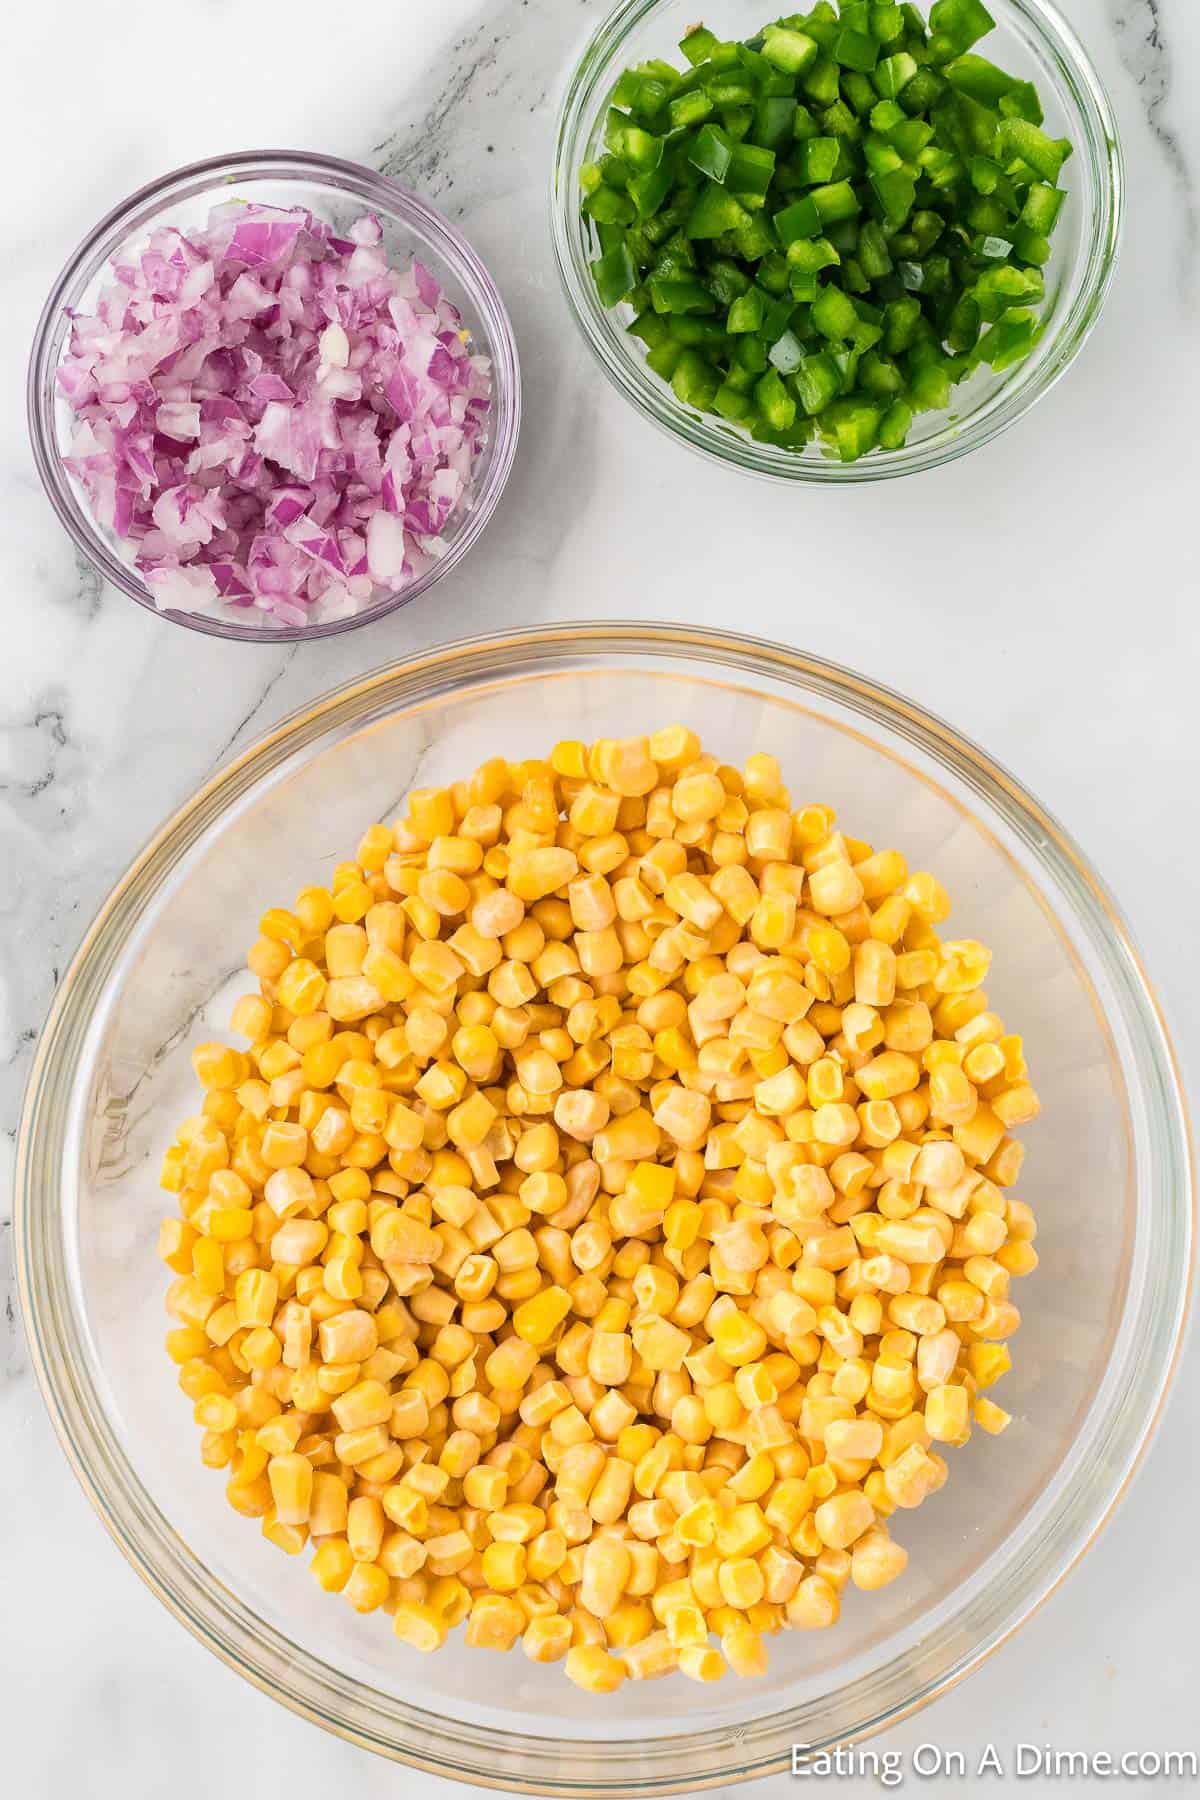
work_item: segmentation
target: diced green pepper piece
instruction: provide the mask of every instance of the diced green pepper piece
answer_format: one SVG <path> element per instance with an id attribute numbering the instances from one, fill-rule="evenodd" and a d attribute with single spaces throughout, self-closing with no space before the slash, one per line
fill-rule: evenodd
<path id="1" fill-rule="evenodd" d="M 1044 121 L 1044 114 L 1036 88 L 1031 82 L 1018 82 L 1000 99 L 999 108 L 1002 117 L 1023 119 L 1035 125 L 1041 125 Z"/>
<path id="2" fill-rule="evenodd" d="M 906 112 L 915 117 L 930 111 L 946 90 L 946 84 L 936 70 L 926 65 L 918 69 L 916 74 L 903 86 L 901 102 Z"/>
<path id="3" fill-rule="evenodd" d="M 819 107 L 828 107 L 838 99 L 840 82 L 839 66 L 831 56 L 822 55 L 806 72 L 801 83 L 804 93 Z"/>
<path id="4" fill-rule="evenodd" d="M 812 189 L 811 197 L 823 225 L 854 217 L 861 211 L 861 205 L 850 183 L 846 181 L 841 181 Z"/>
<path id="5" fill-rule="evenodd" d="M 690 315 L 672 315 L 668 322 L 670 334 L 674 341 L 686 347 L 705 347 L 716 356 L 726 349 L 726 335 L 722 324 L 713 318 Z"/>
<path id="6" fill-rule="evenodd" d="M 755 90 L 752 84 L 740 74 L 719 72 L 706 81 L 707 89 L 715 105 L 721 109 L 748 107 L 756 100 Z"/>
<path id="7" fill-rule="evenodd" d="M 868 220 L 861 225 L 857 250 L 859 262 L 869 282 L 879 281 L 891 272 L 893 264 L 885 234 L 881 226 L 873 220 Z"/>
<path id="8" fill-rule="evenodd" d="M 890 0 L 873 0 L 870 9 L 870 32 L 877 42 L 884 45 L 892 43 L 904 33 L 904 18 L 901 6 Z"/>
<path id="9" fill-rule="evenodd" d="M 1066 195 L 1062 191 L 1042 183 L 1035 183 L 1030 187 L 1020 214 L 1021 224 L 1038 233 L 1048 236 L 1053 230 Z"/>
<path id="10" fill-rule="evenodd" d="M 1007 206 L 1014 207 L 1015 191 L 1011 182 L 999 164 L 989 157 L 976 155 L 972 157 L 968 165 L 968 172 L 973 188 L 980 194 L 986 196 L 1000 195 Z"/>
<path id="11" fill-rule="evenodd" d="M 766 197 L 774 173 L 776 157 L 773 150 L 742 142 L 734 146 L 726 183 L 732 191 L 743 197 L 750 196 L 760 200 Z"/>
<path id="12" fill-rule="evenodd" d="M 864 356 L 860 365 L 859 375 L 860 387 L 877 398 L 889 399 L 899 394 L 903 386 L 903 378 L 897 364 L 885 355 L 881 355 L 877 349 L 871 348 Z"/>
<path id="13" fill-rule="evenodd" d="M 913 373 L 910 389 L 911 397 L 919 410 L 942 410 L 950 404 L 952 386 L 949 375 L 942 362 L 930 362 Z"/>
<path id="14" fill-rule="evenodd" d="M 712 366 L 697 350 L 689 348 L 683 351 L 672 375 L 672 388 L 681 403 L 703 411 L 711 407 L 720 383 L 717 375 Z"/>
<path id="15" fill-rule="evenodd" d="M 765 352 L 757 339 L 741 338 L 734 347 L 734 352 L 726 379 L 728 385 L 743 394 L 751 394 L 758 375 L 766 365 Z M 754 368 L 747 367 L 738 352 L 747 345 L 751 346 L 755 353 L 756 360 Z"/>
<path id="16" fill-rule="evenodd" d="M 830 183 L 838 160 L 839 150 L 838 140 L 834 137 L 814 137 L 803 142 L 798 148 L 795 158 L 801 181 L 808 186 Z"/>
<path id="17" fill-rule="evenodd" d="M 618 156 L 622 155 L 625 133 L 632 123 L 628 113 L 618 108 L 609 106 L 605 116 L 604 141 L 606 148 Z"/>
<path id="18" fill-rule="evenodd" d="M 703 125 L 692 141 L 687 153 L 687 160 L 708 178 L 719 183 L 724 182 L 733 157 L 733 143 L 719 125 L 710 122 Z"/>
<path id="19" fill-rule="evenodd" d="M 837 266 L 841 260 L 838 251 L 826 238 L 820 237 L 814 239 L 798 239 L 790 245 L 787 255 L 788 268 L 802 275 L 815 275 L 826 267 Z"/>
<path id="20" fill-rule="evenodd" d="M 679 49 L 690 64 L 697 66 L 709 59 L 719 42 L 715 34 L 700 24 L 688 32 L 680 42 Z"/>
<path id="21" fill-rule="evenodd" d="M 695 267 L 695 258 L 691 244 L 685 239 L 680 239 L 677 234 L 663 247 L 654 260 L 651 273 L 663 279 L 679 278 L 692 279 Z"/>
<path id="22" fill-rule="evenodd" d="M 995 21 L 980 0 L 935 0 L 930 12 L 930 49 L 935 61 L 947 61 L 966 52 L 977 41 L 995 28 Z"/>
<path id="23" fill-rule="evenodd" d="M 689 239 L 712 239 L 736 230 L 749 220 L 749 216 L 736 197 L 716 182 L 708 181 L 702 190 L 689 216 L 684 230 Z"/>
<path id="24" fill-rule="evenodd" d="M 645 174 L 657 168 L 663 157 L 664 139 L 651 133 L 636 125 L 629 125 L 623 135 L 622 157 L 635 171 Z"/>
<path id="25" fill-rule="evenodd" d="M 914 213 L 910 222 L 910 230 L 916 239 L 918 256 L 924 256 L 942 237 L 945 227 L 943 217 L 936 212 L 926 209 L 919 209 Z"/>
<path id="26" fill-rule="evenodd" d="M 907 122 L 907 115 L 894 99 L 881 100 L 874 105 L 870 115 L 870 123 L 872 130 L 886 136 L 899 124 Z"/>
<path id="27" fill-rule="evenodd" d="M 802 141 L 820 134 L 820 127 L 809 108 L 798 103 L 797 110 L 793 123 L 793 136 L 796 141 Z"/>
<path id="28" fill-rule="evenodd" d="M 747 215 L 746 222 L 733 234 L 736 251 L 746 262 L 758 262 L 777 247 L 769 226 L 762 214 Z"/>
<path id="29" fill-rule="evenodd" d="M 1027 226 L 1019 225 L 1016 230 L 1013 249 L 1019 261 L 1039 267 L 1044 267 L 1049 261 L 1053 251 L 1049 237 L 1032 231 Z"/>
<path id="30" fill-rule="evenodd" d="M 806 195 L 774 215 L 773 224 L 781 244 L 787 249 L 797 239 L 816 237 L 821 231 L 822 220 L 812 195 Z"/>
<path id="31" fill-rule="evenodd" d="M 913 422 L 912 409 L 902 400 L 898 399 L 891 404 L 884 413 L 880 422 L 878 435 L 880 447 L 889 450 L 895 450 L 904 446 Z"/>
<path id="32" fill-rule="evenodd" d="M 758 287 L 751 287 L 746 293 L 736 298 L 730 307 L 727 318 L 727 331 L 733 335 L 759 331 L 762 325 L 765 308 L 763 292 Z"/>
<path id="33" fill-rule="evenodd" d="M 812 7 L 806 18 L 799 14 L 793 16 L 791 25 L 805 30 L 824 47 L 828 47 L 836 37 L 839 26 L 838 6 L 831 0 L 817 0 L 817 4 Z"/>
<path id="34" fill-rule="evenodd" d="M 671 125 L 677 130 L 697 125 L 708 119 L 714 110 L 714 104 L 709 94 L 700 87 L 678 96 L 670 101 L 667 110 Z"/>
<path id="35" fill-rule="evenodd" d="M 798 102 L 792 97 L 767 96 L 758 101 L 750 134 L 754 143 L 764 148 L 779 151 L 791 142 Z"/>
<path id="36" fill-rule="evenodd" d="M 738 368 L 756 377 L 768 368 L 767 350 L 760 337 L 755 334 L 738 337 L 734 352 L 734 361 Z"/>
<path id="37" fill-rule="evenodd" d="M 883 174 L 903 169 L 904 160 L 896 148 L 885 138 L 872 132 L 868 135 L 863 148 L 865 161 L 872 174 Z"/>
<path id="38" fill-rule="evenodd" d="M 997 110 L 1003 97 L 1019 85 L 1016 79 L 986 59 L 968 52 L 945 65 L 943 73 L 953 87 L 981 105 Z"/>
<path id="39" fill-rule="evenodd" d="M 787 290 L 788 264 L 783 253 L 773 252 L 761 260 L 758 269 L 758 284 L 774 298 L 780 298 Z"/>
<path id="40" fill-rule="evenodd" d="M 769 347 L 790 324 L 795 307 L 795 302 L 786 284 L 778 296 L 772 296 L 765 309 L 760 336 Z"/>
<path id="41" fill-rule="evenodd" d="M 768 63 L 784 73 L 795 76 L 809 69 L 818 58 L 819 48 L 814 39 L 803 32 L 772 25 L 764 33 L 761 53 Z"/>
<path id="42" fill-rule="evenodd" d="M 632 223 L 636 215 L 635 202 L 626 194 L 603 184 L 585 198 L 582 210 L 599 224 L 627 225 Z"/>
<path id="43" fill-rule="evenodd" d="M 744 423 L 754 411 L 752 399 L 726 381 L 717 390 L 712 403 L 713 409 L 718 415 L 734 423 Z"/>
<path id="44" fill-rule="evenodd" d="M 612 91 L 610 98 L 612 105 L 617 108 L 632 109 L 641 90 L 642 76 L 637 69 L 628 69 L 622 73 Z"/>
<path id="45" fill-rule="evenodd" d="M 796 415 L 796 401 L 786 388 L 777 369 L 769 367 L 757 383 L 754 390 L 756 404 L 769 425 L 775 430 L 785 430 L 794 422 Z"/>
<path id="46" fill-rule="evenodd" d="M 862 129 L 856 114 L 843 100 L 839 100 L 823 111 L 821 122 L 823 135 L 832 135 L 839 143 L 839 163 L 845 163 L 845 173 L 857 172 L 858 166 L 857 158 L 853 157 L 851 148 L 861 141 Z"/>
<path id="47" fill-rule="evenodd" d="M 639 313 L 626 330 L 629 335 L 635 337 L 646 344 L 648 349 L 654 349 L 670 337 L 670 326 L 667 319 L 651 310 Z"/>
<path id="48" fill-rule="evenodd" d="M 973 348 L 978 339 L 981 326 L 981 315 L 978 303 L 971 294 L 963 294 L 952 309 L 946 328 L 946 341 L 955 352 L 966 352 Z"/>
<path id="49" fill-rule="evenodd" d="M 849 409 L 837 418 L 835 426 L 836 442 L 840 460 L 845 463 L 857 461 L 875 447 L 882 414 L 881 408 L 860 404 Z"/>
<path id="50" fill-rule="evenodd" d="M 888 303 L 884 309 L 884 345 L 889 355 L 896 356 L 909 349 L 916 339 L 918 326 L 922 316 L 920 302 L 906 295 Z"/>
<path id="51" fill-rule="evenodd" d="M 601 304 L 607 307 L 616 306 L 637 284 L 637 272 L 626 243 L 622 242 L 591 264 L 592 272 Z"/>
<path id="52" fill-rule="evenodd" d="M 831 222 L 826 226 L 825 235 L 834 247 L 843 257 L 853 254 L 857 248 L 859 229 L 859 221 L 858 216 Z"/>
<path id="53" fill-rule="evenodd" d="M 803 359 L 794 377 L 795 387 L 802 407 L 807 415 L 814 416 L 822 412 L 841 393 L 841 377 L 832 357 L 824 352 Z"/>
<path id="54" fill-rule="evenodd" d="M 1044 298 L 1044 280 L 1038 268 L 1021 269 L 1008 264 L 983 270 L 974 284 L 973 293 L 983 318 L 990 321 L 998 320 L 1011 307 L 1026 307 Z"/>
<path id="55" fill-rule="evenodd" d="M 962 160 L 952 152 L 942 149 L 938 144 L 930 144 L 918 155 L 918 166 L 935 187 L 943 190 L 953 188 L 961 181 L 964 170 Z"/>
<path id="56" fill-rule="evenodd" d="M 819 333 L 828 339 L 840 342 L 851 336 L 858 322 L 858 313 L 852 300 L 840 289 L 830 284 L 822 286 L 812 307 L 812 324 Z"/>
<path id="57" fill-rule="evenodd" d="M 1005 159 L 1015 157 L 1020 159 L 1049 185 L 1056 184 L 1063 164 L 1071 153 L 1071 146 L 1067 140 L 1053 140 L 1037 126 L 1021 119 L 1002 120 L 996 132 L 997 154 Z"/>
<path id="58" fill-rule="evenodd" d="M 650 350 L 646 357 L 646 365 L 663 380 L 670 381 L 677 365 L 684 352 L 684 348 L 669 337 L 666 341 Z"/>
<path id="59" fill-rule="evenodd" d="M 867 74 L 874 70 L 878 59 L 879 47 L 877 40 L 868 33 L 843 27 L 834 45 L 834 58 L 841 67 Z"/>
<path id="60" fill-rule="evenodd" d="M 842 75 L 841 85 L 843 96 L 849 111 L 856 115 L 856 120 L 869 114 L 876 102 L 875 90 L 868 76 L 845 68 Z"/>
<path id="61" fill-rule="evenodd" d="M 1031 308 L 1015 308 L 1004 314 L 980 340 L 973 355 L 973 362 L 987 361 L 996 372 L 1012 366 L 1029 354 L 1039 340 L 1041 334 L 1036 313 Z"/>
<path id="62" fill-rule="evenodd" d="M 750 276 L 737 261 L 726 257 L 718 257 L 707 265 L 707 285 L 720 306 L 728 306 L 738 297 L 748 291 L 752 284 Z"/>
<path id="63" fill-rule="evenodd" d="M 629 194 L 634 203 L 639 218 L 644 219 L 653 216 L 661 207 L 671 188 L 671 172 L 665 163 L 660 163 L 659 167 L 647 174 L 632 177 L 629 184 Z"/>
<path id="64" fill-rule="evenodd" d="M 737 56 L 740 67 L 758 92 L 765 92 L 767 81 L 774 81 L 779 73 L 757 50 L 747 43 L 738 43 L 737 48 Z"/>
<path id="65" fill-rule="evenodd" d="M 624 191 L 633 172 L 631 165 L 622 157 L 609 152 L 601 157 L 599 165 L 602 181 L 610 187 L 619 191 Z"/>
<path id="66" fill-rule="evenodd" d="M 878 61 L 873 70 L 872 78 L 875 89 L 882 99 L 896 99 L 918 74 L 918 65 L 914 57 L 906 50 Z"/>
<path id="67" fill-rule="evenodd" d="M 700 283 L 693 280 L 655 276 L 650 277 L 649 287 L 653 309 L 660 314 L 691 313 L 707 313 L 715 310 L 715 303 L 711 295 Z"/>
<path id="68" fill-rule="evenodd" d="M 792 425 L 781 431 L 775 431 L 765 424 L 752 427 L 752 434 L 756 439 L 790 451 L 800 451 L 811 438 L 813 429 L 812 422 L 798 415 Z"/>
<path id="69" fill-rule="evenodd" d="M 905 161 L 914 163 L 933 138 L 934 128 L 925 121 L 905 117 L 886 133 L 887 139 Z"/>
<path id="70" fill-rule="evenodd" d="M 746 137 L 750 130 L 753 122 L 753 110 L 750 106 L 735 107 L 731 106 L 721 109 L 721 122 L 730 138 L 739 142 Z"/>

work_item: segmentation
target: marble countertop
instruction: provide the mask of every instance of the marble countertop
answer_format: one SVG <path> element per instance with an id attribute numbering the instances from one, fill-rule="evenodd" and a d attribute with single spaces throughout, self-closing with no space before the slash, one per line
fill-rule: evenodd
<path id="1" fill-rule="evenodd" d="M 660 439 L 601 381 L 572 329 L 550 260 L 544 183 L 557 93 L 570 59 L 603 8 L 592 0 L 362 0 L 352 9 L 291 0 L 285 14 L 241 0 L 64 0 L 16 10 L 6 27 L 9 88 L 0 123 L 10 171 L 6 258 L 0 271 L 0 492 L 6 524 L 0 558 L 11 628 L 0 670 L 0 1604 L 0 1771 L 13 1800 L 66 1800 L 84 1790 L 91 1800 L 201 1800 L 218 1769 L 259 1800 L 284 1800 L 309 1780 L 366 1795 L 452 1795 L 450 1785 L 395 1769 L 304 1724 L 238 1681 L 175 1624 L 131 1574 L 68 1475 L 30 1374 L 12 1292 L 8 1193 L 15 1125 L 34 1040 L 61 972 L 99 900 L 146 836 L 217 765 L 322 689 L 442 638 L 537 620 L 624 616 L 729 623 L 842 660 L 909 693 L 983 743 L 1065 821 L 1127 909 L 1193 1084 L 1200 1070 L 1200 854 L 1194 795 L 1200 767 L 1196 416 L 1200 415 L 1200 9 L 1193 0 L 1061 0 L 1110 86 L 1128 153 L 1129 201 L 1125 251 L 1109 305 L 1082 359 L 1024 427 L 935 475 L 860 491 L 795 494 L 734 479 Z M 209 641 L 147 616 L 78 563 L 38 487 L 24 434 L 23 362 L 43 294 L 67 252 L 101 212 L 164 168 L 255 142 L 320 147 L 400 175 L 463 223 L 507 295 L 523 356 L 527 413 L 516 473 L 480 549 L 426 601 L 333 642 L 260 648 Z M 981 1671 L 882 1743 L 905 1751 L 925 1740 L 976 1751 L 989 1739 L 1121 1750 L 1196 1745 L 1195 1496 L 1200 1490 L 1200 1345 L 1192 1341 L 1161 1431 L 1132 1491 L 1085 1565 Z M 921 1792 L 963 1791 L 932 1779 Z"/>

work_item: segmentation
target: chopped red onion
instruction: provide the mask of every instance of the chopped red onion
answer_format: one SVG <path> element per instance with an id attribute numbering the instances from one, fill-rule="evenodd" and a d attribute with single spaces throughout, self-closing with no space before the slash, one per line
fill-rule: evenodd
<path id="1" fill-rule="evenodd" d="M 491 381 L 490 359 L 472 353 L 458 312 L 418 260 L 402 271 L 388 265 L 378 218 L 366 214 L 342 238 L 307 210 L 229 203 L 212 209 L 205 229 L 187 234 L 172 226 L 156 228 L 145 247 L 115 262 L 92 315 L 72 315 L 69 347 L 58 372 L 58 389 L 77 420 L 66 466 L 83 487 L 98 523 L 116 535 L 160 607 L 261 614 L 263 624 L 303 625 L 351 616 L 383 589 L 400 593 L 446 551 L 446 524 L 464 496 L 488 426 Z"/>

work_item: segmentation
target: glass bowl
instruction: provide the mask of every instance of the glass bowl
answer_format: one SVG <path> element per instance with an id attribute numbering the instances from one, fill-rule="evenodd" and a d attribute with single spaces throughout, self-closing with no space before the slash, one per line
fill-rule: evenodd
<path id="1" fill-rule="evenodd" d="M 385 668 L 316 702 L 219 773 L 156 835 L 105 903 L 62 984 L 36 1056 L 20 1134 L 16 1207 L 17 1267 L 33 1357 L 56 1426 L 79 1479 L 131 1563 L 166 1604 L 233 1668 L 298 1712 L 361 1744 L 436 1773 L 542 1794 L 660 1794 L 785 1770 L 793 1742 L 821 1746 L 859 1737 L 917 1708 L 978 1663 L 1048 1594 L 1092 1540 L 1124 1487 L 1156 1420 L 1179 1342 L 1190 1275 L 1191 1200 L 1186 1118 L 1172 1055 L 1153 997 L 1114 905 L 1056 821 L 977 748 L 909 702 L 844 670 L 778 646 L 688 627 L 603 625 L 552 627 L 460 642 Z M 197 1432 L 161 1345 L 166 1274 L 155 1256 L 158 1219 L 174 1206 L 157 1188 L 158 1159 L 177 1122 L 196 1108 L 191 1048 L 226 1026 L 233 995 L 253 985 L 241 965 L 263 909 L 322 879 L 370 821 L 393 817 L 410 785 L 451 782 L 491 755 L 538 756 L 561 736 L 591 738 L 680 719 L 725 759 L 776 752 L 796 798 L 831 802 L 848 827 L 936 871 L 956 898 L 955 929 L 994 946 L 992 1002 L 1024 1036 L 1043 1105 L 1020 1190 L 1039 1213 L 1041 1268 L 1023 1284 L 1013 1371 L 996 1392 L 1015 1420 L 1002 1440 L 977 1435 L 953 1457 L 949 1485 L 897 1528 L 912 1556 L 905 1576 L 878 1594 L 849 1593 L 836 1629 L 775 1637 L 765 1678 L 701 1688 L 682 1677 L 624 1687 L 617 1706 L 575 1690 L 558 1669 L 451 1645 L 428 1658 L 399 1645 L 381 1618 L 360 1618 L 331 1599 L 226 1504 L 222 1475 L 199 1466 Z"/>
<path id="2" fill-rule="evenodd" d="M 415 599 L 456 566 L 480 535 L 496 507 L 512 467 L 520 427 L 521 387 L 516 343 L 504 302 L 483 264 L 455 226 L 411 190 L 364 167 L 314 153 L 266 149 L 216 157 L 187 166 L 141 188 L 102 219 L 72 254 L 51 290 L 38 323 L 28 370 L 28 418 L 35 463 L 51 503 L 82 555 L 109 581 L 144 607 L 203 633 L 227 638 L 268 643 L 328 636 L 368 623 Z M 302 206 L 344 228 L 368 209 L 380 218 L 389 259 L 402 266 L 417 254 L 461 313 L 475 349 L 493 359 L 491 419 L 467 495 L 443 529 L 447 553 L 399 594 L 383 589 L 356 614 L 302 627 L 275 624 L 263 613 L 241 607 L 199 610 L 161 609 L 114 535 L 96 524 L 83 489 L 63 466 L 74 417 L 57 389 L 56 373 L 66 345 L 70 310 L 87 310 L 105 280 L 112 257 L 163 224 L 198 227 L 213 206 L 239 198 L 276 206 Z"/>
<path id="3" fill-rule="evenodd" d="M 644 362 L 645 347 L 625 330 L 634 315 L 626 304 L 608 310 L 600 303 L 589 264 L 599 254 L 591 222 L 580 213 L 580 168 L 601 154 L 604 117 L 611 89 L 626 67 L 657 57 L 682 65 L 677 43 L 699 18 L 723 39 L 747 39 L 772 15 L 766 0 L 716 0 L 699 9 L 695 0 L 622 0 L 591 37 L 566 91 L 559 116 L 551 198 L 553 243 L 570 310 L 610 381 L 645 417 L 698 452 L 738 469 L 784 482 L 869 482 L 937 467 L 987 442 L 1011 425 L 1054 385 L 1080 350 L 1101 311 L 1115 267 L 1122 212 L 1122 163 L 1112 105 L 1077 35 L 1049 0 L 987 0 L 997 28 L 975 49 L 1021 78 L 1036 80 L 1045 110 L 1047 132 L 1071 139 L 1075 150 L 1062 175 L 1067 195 L 1054 235 L 1052 258 L 1046 269 L 1045 333 L 1026 361 L 998 375 L 985 368 L 955 389 L 951 410 L 918 414 L 906 447 L 843 465 L 817 444 L 798 452 L 756 442 L 733 425 L 684 404 Z"/>

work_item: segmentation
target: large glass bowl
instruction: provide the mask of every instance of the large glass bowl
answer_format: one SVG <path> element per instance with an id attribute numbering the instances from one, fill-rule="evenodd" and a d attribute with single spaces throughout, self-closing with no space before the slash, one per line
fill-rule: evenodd
<path id="1" fill-rule="evenodd" d="M 371 622 L 418 597 L 456 565 L 477 540 L 496 507 L 513 464 L 520 425 L 521 389 L 516 343 L 503 300 L 478 256 L 454 225 L 413 191 L 360 165 L 313 153 L 268 149 L 220 156 L 180 168 L 140 189 L 103 218 L 70 257 L 49 294 L 36 331 L 28 372 L 27 407 L 34 461 L 51 503 L 79 551 L 106 579 L 147 609 L 212 636 L 268 643 L 328 636 Z M 57 387 L 56 375 L 66 344 L 72 311 L 88 311 L 118 253 L 141 244 L 160 226 L 197 227 L 205 222 L 211 209 L 234 199 L 281 207 L 304 207 L 343 230 L 369 210 L 380 219 L 388 259 L 398 268 L 419 257 L 461 314 L 475 351 L 492 359 L 491 420 L 467 490 L 445 526 L 446 553 L 400 593 L 380 588 L 355 614 L 318 624 L 285 627 L 253 609 L 232 606 L 194 611 L 160 608 L 122 543 L 96 522 L 83 489 L 64 467 L 75 419 Z"/>
<path id="2" fill-rule="evenodd" d="M 164 1602 L 231 1666 L 300 1713 L 366 1746 L 433 1771 L 545 1795 L 664 1793 L 785 1769 L 792 1743 L 820 1746 L 862 1735 L 921 1705 L 976 1664 L 1046 1596 L 1096 1535 L 1128 1479 L 1157 1417 L 1179 1340 L 1189 1279 L 1191 1207 L 1187 1128 L 1174 1062 L 1151 992 L 1113 904 L 1059 825 L 980 750 L 900 697 L 813 657 L 733 635 L 667 626 L 575 625 L 466 641 L 385 668 L 316 702 L 221 772 L 160 831 L 108 899 L 63 982 L 40 1044 L 21 1130 L 16 1207 L 17 1263 L 34 1364 L 75 1472 L 127 1557 Z M 1043 1104 L 1020 1191 L 1039 1213 L 1041 1268 L 1022 1285 L 1014 1368 L 997 1393 L 1015 1417 L 1008 1434 L 955 1451 L 946 1489 L 897 1527 L 912 1556 L 906 1576 L 878 1594 L 852 1594 L 834 1631 L 776 1637 L 764 1679 L 701 1688 L 682 1677 L 624 1688 L 616 1705 L 575 1690 L 557 1669 L 452 1645 L 428 1659 L 398 1644 L 382 1617 L 358 1618 L 227 1507 L 222 1476 L 199 1466 L 197 1432 L 162 1347 L 165 1275 L 154 1250 L 159 1217 L 173 1205 L 156 1187 L 160 1151 L 195 1101 L 190 1049 L 226 1024 L 232 995 L 250 985 L 240 965 L 262 909 L 323 878 L 371 820 L 393 817 L 410 785 L 450 782 L 492 755 L 537 756 L 559 737 L 614 736 L 672 719 L 689 722 L 724 759 L 769 749 L 780 757 L 794 796 L 832 802 L 849 828 L 937 872 L 956 900 L 955 929 L 995 947 L 992 1001 L 1023 1034 Z"/>
<path id="3" fill-rule="evenodd" d="M 977 51 L 1019 77 L 1037 82 L 1049 134 L 1070 138 L 1075 150 L 1060 179 L 1068 194 L 1053 237 L 1053 255 L 1046 269 L 1045 332 L 1028 359 L 997 375 L 985 367 L 955 389 L 950 410 L 919 414 L 903 450 L 872 452 L 856 463 L 843 464 L 817 443 L 797 452 L 756 442 L 735 426 L 684 404 L 645 363 L 645 347 L 626 330 L 634 314 L 626 304 L 608 310 L 600 303 L 589 265 L 599 253 L 592 223 L 580 213 L 580 168 L 601 155 L 605 113 L 612 87 L 627 66 L 660 57 L 682 66 L 676 44 L 699 18 L 721 38 L 748 39 L 774 14 L 765 0 L 622 0 L 593 34 L 568 84 L 559 117 L 551 201 L 555 254 L 570 309 L 610 381 L 645 417 L 698 452 L 738 469 L 784 482 L 867 482 L 927 469 L 948 462 L 989 441 L 1023 415 L 1064 373 L 1096 323 L 1115 267 L 1122 213 L 1122 165 L 1112 105 L 1081 42 L 1051 0 L 987 0 L 997 28 L 976 46 Z"/>

